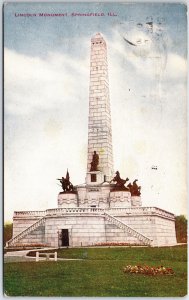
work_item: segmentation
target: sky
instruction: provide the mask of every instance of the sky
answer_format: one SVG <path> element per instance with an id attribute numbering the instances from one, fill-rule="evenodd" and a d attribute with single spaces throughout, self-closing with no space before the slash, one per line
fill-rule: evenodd
<path id="1" fill-rule="evenodd" d="M 13 211 L 28 210 L 43 210 L 57 207 L 57 197 L 61 189 L 56 179 L 66 175 L 67 167 L 69 171 L 71 182 L 75 185 L 84 183 L 87 169 L 87 148 L 89 93 L 90 39 L 95 34 L 100 31 L 106 41 L 108 49 L 109 82 L 112 124 L 114 167 L 115 171 L 119 170 L 122 178 L 129 177 L 131 182 L 137 178 L 142 188 L 142 206 L 155 206 L 177 214 L 187 214 L 186 185 L 186 117 L 187 31 L 186 6 L 182 4 L 123 3 L 7 3 L 4 8 L 4 170 L 4 221 L 12 221 Z M 101 16 L 77 16 L 72 14 L 79 14 L 93 13 L 104 14 Z M 62 14 L 62 16 L 42 16 L 38 14 Z"/>

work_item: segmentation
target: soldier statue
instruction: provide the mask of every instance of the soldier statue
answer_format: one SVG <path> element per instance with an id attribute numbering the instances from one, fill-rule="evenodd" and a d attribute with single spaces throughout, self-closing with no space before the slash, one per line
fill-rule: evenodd
<path id="1" fill-rule="evenodd" d="M 95 152 L 97 151 L 94 151 L 93 158 L 91 163 L 91 167 L 90 171 L 97 171 L 97 167 L 99 163 L 99 155 Z"/>
<path id="2" fill-rule="evenodd" d="M 70 181 L 69 173 L 67 169 L 67 171 L 66 178 L 62 177 L 61 179 L 56 179 L 60 181 L 62 188 L 64 192 L 73 192 L 73 186 L 71 182 Z"/>
<path id="3" fill-rule="evenodd" d="M 133 184 L 129 183 L 127 186 L 129 189 L 131 193 L 131 196 L 140 196 L 141 194 L 140 190 L 141 192 L 141 186 L 138 186 L 136 182 L 139 180 L 135 179 L 133 182 Z"/>

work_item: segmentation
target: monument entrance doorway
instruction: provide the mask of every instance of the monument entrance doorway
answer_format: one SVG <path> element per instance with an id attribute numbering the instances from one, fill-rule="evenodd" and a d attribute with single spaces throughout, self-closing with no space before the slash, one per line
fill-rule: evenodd
<path id="1" fill-rule="evenodd" d="M 68 229 L 62 229 L 62 236 L 61 234 L 62 238 L 62 246 L 69 246 L 69 233 Z"/>

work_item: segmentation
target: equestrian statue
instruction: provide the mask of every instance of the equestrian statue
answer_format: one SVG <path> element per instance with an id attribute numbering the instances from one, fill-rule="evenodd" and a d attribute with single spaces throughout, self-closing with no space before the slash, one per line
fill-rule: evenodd
<path id="1" fill-rule="evenodd" d="M 115 190 L 116 192 L 116 190 L 120 191 L 124 190 L 125 191 L 129 191 L 129 188 L 125 187 L 126 182 L 130 179 L 129 178 L 123 179 L 120 177 L 120 175 L 119 171 L 116 171 L 116 175 L 110 182 L 110 184 L 113 180 L 113 182 L 117 182 L 116 183 L 113 190 Z"/>

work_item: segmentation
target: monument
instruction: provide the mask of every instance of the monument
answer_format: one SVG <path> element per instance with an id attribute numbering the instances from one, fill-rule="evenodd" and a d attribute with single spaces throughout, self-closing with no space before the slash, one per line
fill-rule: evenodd
<path id="1" fill-rule="evenodd" d="M 109 95 L 108 67 L 107 60 L 107 50 L 106 43 L 104 39 L 98 32 L 91 41 L 91 49 L 90 72 L 89 99 L 89 110 L 88 133 L 88 151 L 87 170 L 89 173 L 87 177 L 87 183 L 95 182 L 90 179 L 96 179 L 97 183 L 102 181 L 102 176 L 105 176 L 105 179 L 109 181 L 112 179 L 113 173 L 112 133 L 111 124 L 110 102 Z M 92 170 L 91 165 L 92 158 L 93 156 L 93 152 L 98 154 L 100 159 L 97 170 Z"/>
<path id="2" fill-rule="evenodd" d="M 87 170 L 85 184 L 81 185 L 73 185 L 70 180 L 70 176 L 68 170 L 65 178 L 58 178 L 63 190 L 58 195 L 58 207 L 41 211 L 15 211 L 13 218 L 13 238 L 7 242 L 7 247 L 13 247 L 18 245 L 43 245 L 51 247 L 68 246 L 76 246 L 107 245 L 113 243 L 121 243 L 153 246 L 172 245 L 176 245 L 175 222 L 175 218 L 173 214 L 159 208 L 153 207 L 143 207 L 141 197 L 142 188 L 137 183 L 137 179 L 132 180 L 129 184 L 129 178 L 122 178 L 119 171 L 114 172 L 113 159 L 112 138 L 110 105 L 108 75 L 107 48 L 105 40 L 101 34 L 97 33 L 91 40 L 90 78 L 89 99 L 88 140 Z"/>

